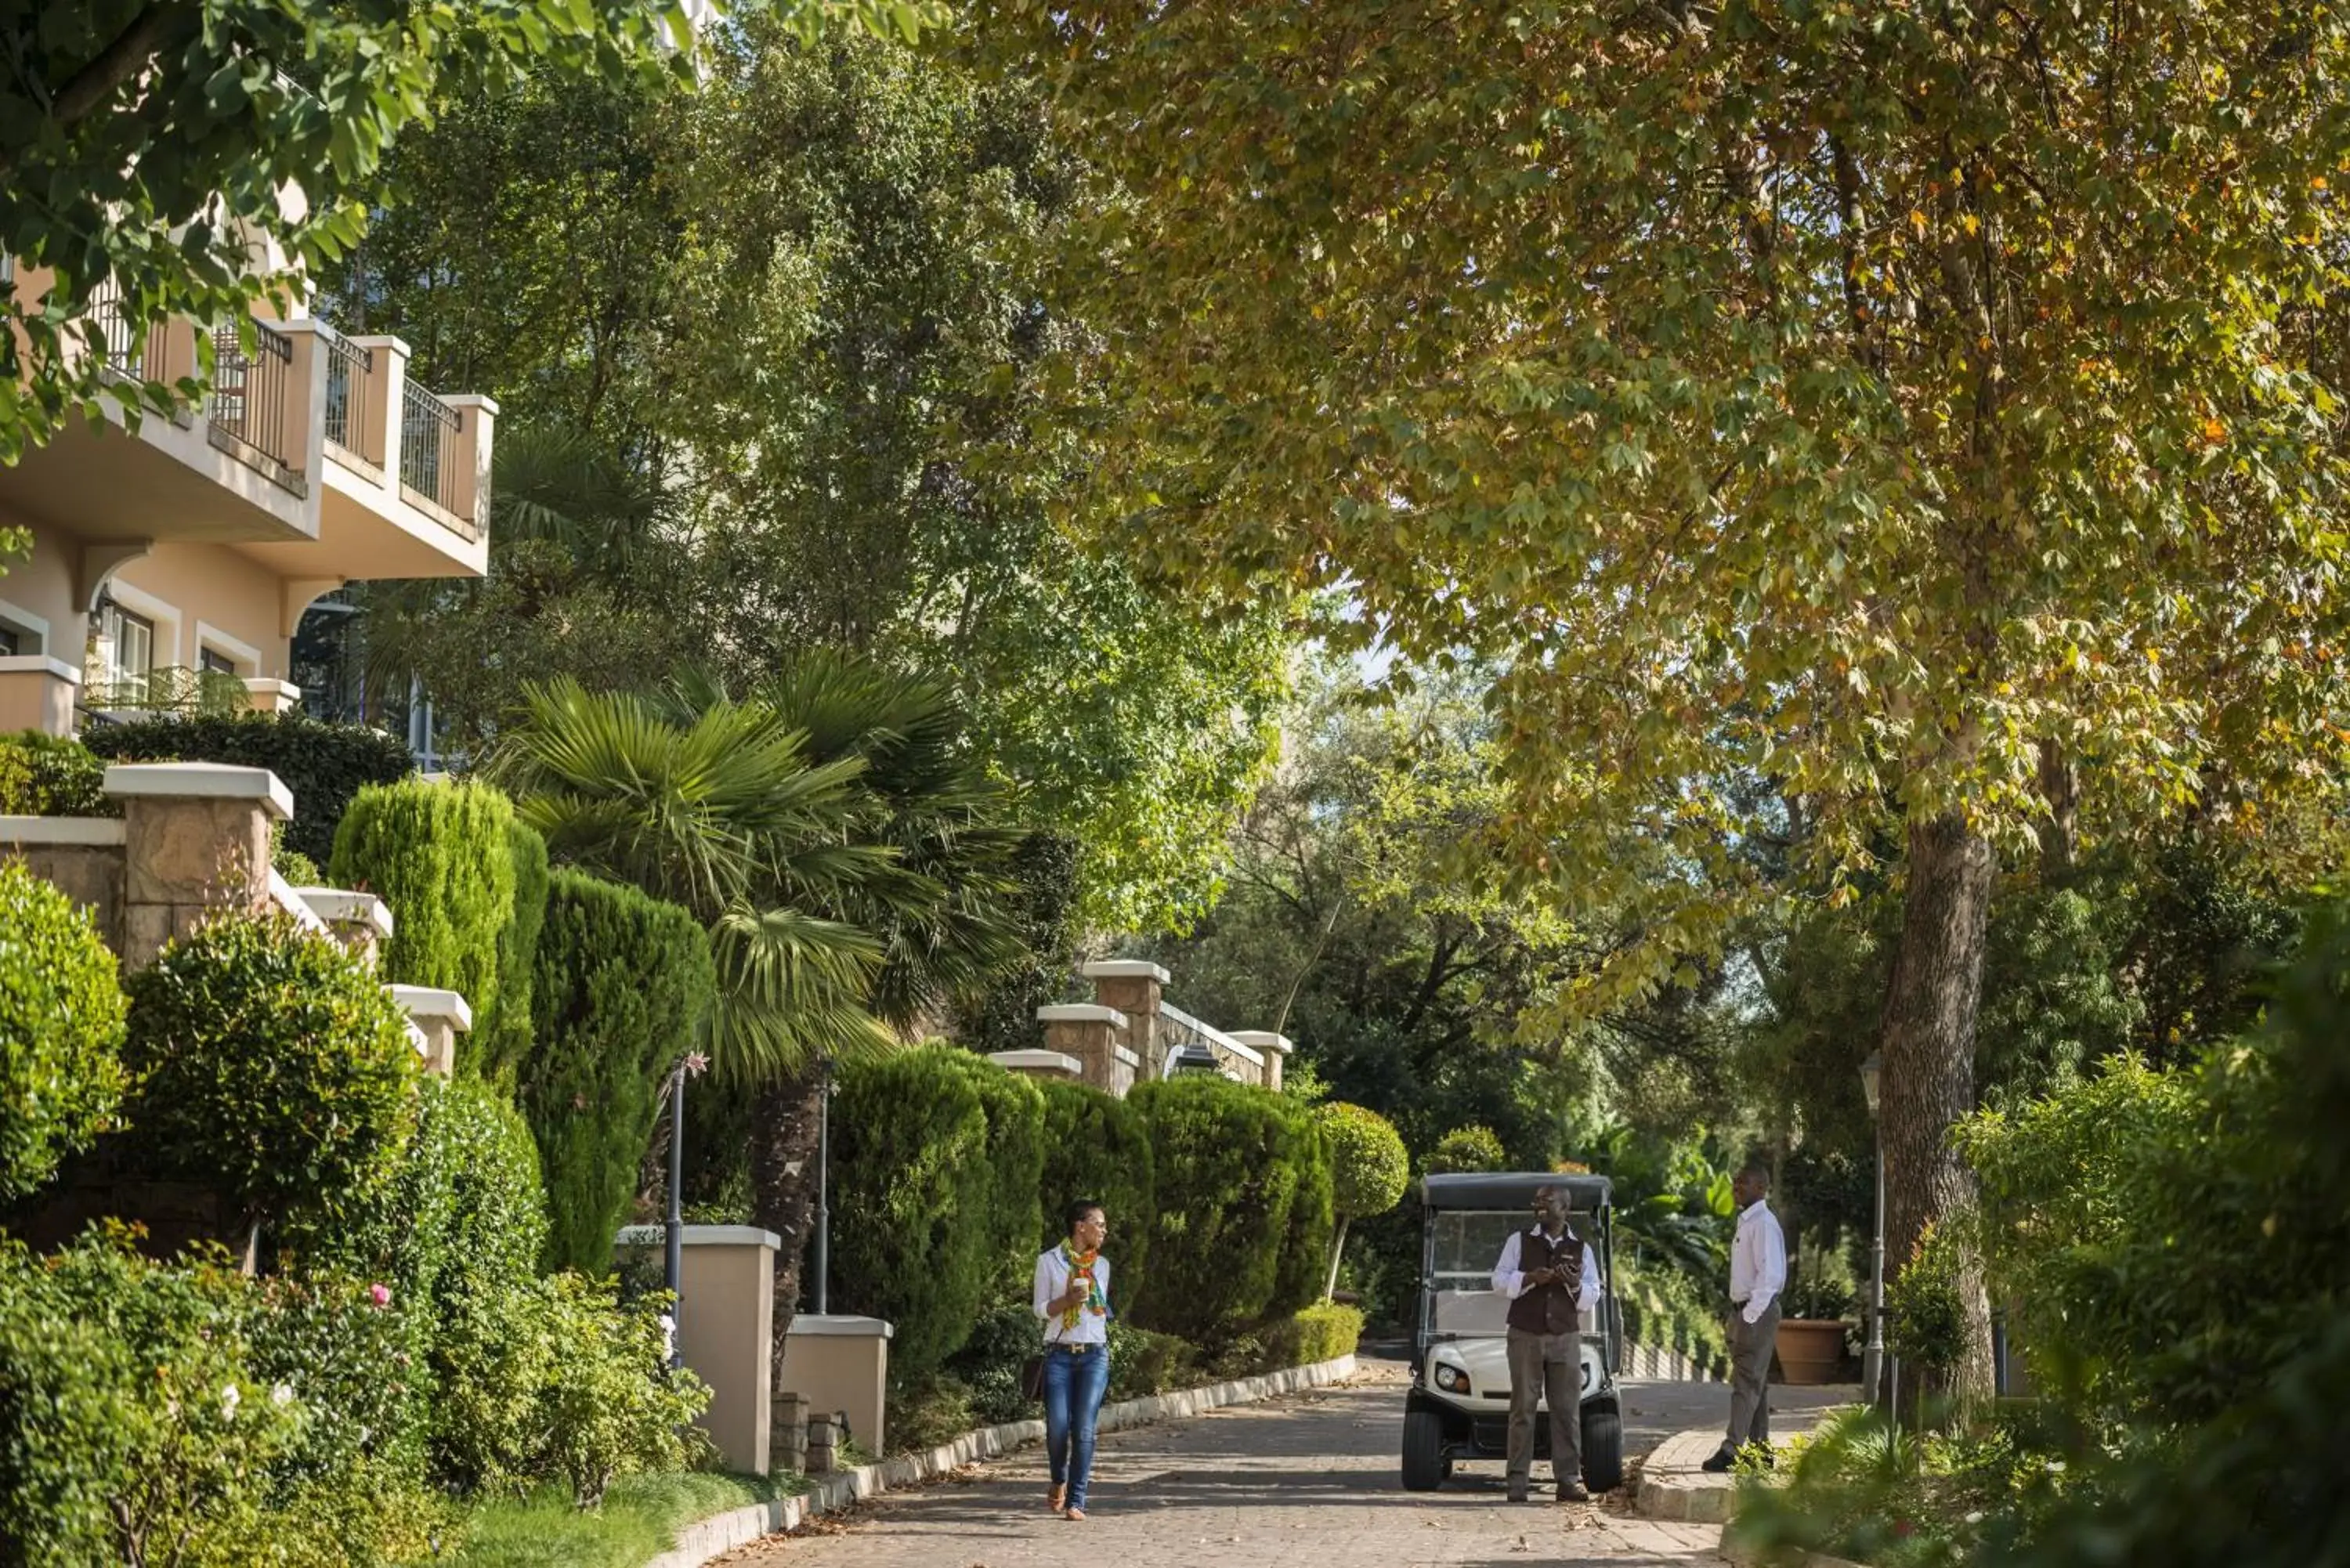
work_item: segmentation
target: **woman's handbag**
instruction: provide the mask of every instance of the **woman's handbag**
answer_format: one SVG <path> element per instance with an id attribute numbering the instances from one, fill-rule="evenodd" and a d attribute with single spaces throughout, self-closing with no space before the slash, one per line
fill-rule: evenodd
<path id="1" fill-rule="evenodd" d="M 1020 1388 L 1024 1398 L 1030 1401 L 1040 1401 L 1042 1397 L 1045 1357 L 1041 1354 L 1029 1356 L 1024 1360 L 1020 1372 Z"/>

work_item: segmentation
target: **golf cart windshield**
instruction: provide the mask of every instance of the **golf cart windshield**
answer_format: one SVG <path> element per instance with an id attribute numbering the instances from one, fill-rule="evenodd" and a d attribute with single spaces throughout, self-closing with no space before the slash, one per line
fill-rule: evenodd
<path id="1" fill-rule="evenodd" d="M 1492 1288 L 1492 1272 L 1510 1235 L 1529 1227 L 1532 1218 L 1526 1211 L 1447 1210 L 1428 1215 L 1430 1270 L 1428 1327 L 1435 1334 L 1472 1337 L 1503 1335 L 1506 1331 L 1507 1299 Z M 1602 1245 L 1598 1219 L 1593 1212 L 1575 1211 L 1571 1222 L 1574 1231 L 1595 1249 Z"/>

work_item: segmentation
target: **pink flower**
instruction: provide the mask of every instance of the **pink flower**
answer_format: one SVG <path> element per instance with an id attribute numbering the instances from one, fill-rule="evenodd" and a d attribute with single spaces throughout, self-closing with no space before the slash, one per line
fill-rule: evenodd
<path id="1" fill-rule="evenodd" d="M 373 1304 L 379 1308 L 388 1307 L 391 1299 L 390 1288 L 385 1284 L 379 1282 L 369 1285 L 369 1293 Z"/>

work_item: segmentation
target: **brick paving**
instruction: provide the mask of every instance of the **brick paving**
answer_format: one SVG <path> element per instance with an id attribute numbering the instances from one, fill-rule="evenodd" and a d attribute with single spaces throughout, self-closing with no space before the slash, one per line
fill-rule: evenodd
<path id="1" fill-rule="evenodd" d="M 1046 1467 L 1038 1448 L 918 1490 L 892 1493 L 787 1538 L 774 1538 L 725 1557 L 727 1568 L 1201 1568 L 1259 1563 L 1279 1568 L 1516 1568 L 1522 1565 L 1717 1564 L 1718 1528 L 1633 1518 L 1628 1489 L 1602 1505 L 1507 1504 L 1499 1463 L 1466 1466 L 1438 1493 L 1406 1494 L 1398 1477 L 1405 1369 L 1399 1364 L 1369 1363 L 1355 1382 L 1101 1438 L 1087 1521 L 1076 1525 L 1045 1512 Z M 1729 1391 L 1720 1385 L 1626 1384 L 1627 1452 L 1641 1453 L 1673 1431 L 1725 1417 Z M 1802 1391 L 1773 1389 L 1773 1404 L 1805 1402 Z M 1536 1496 L 1548 1478 L 1537 1468 Z"/>

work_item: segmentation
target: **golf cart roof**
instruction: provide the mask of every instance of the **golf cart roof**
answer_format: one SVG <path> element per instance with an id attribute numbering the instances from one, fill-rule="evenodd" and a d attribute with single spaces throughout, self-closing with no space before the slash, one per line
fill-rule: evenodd
<path id="1" fill-rule="evenodd" d="M 1535 1193 L 1546 1186 L 1559 1186 L 1568 1192 L 1572 1210 L 1592 1213 L 1611 1205 L 1612 1182 L 1605 1176 L 1535 1172 L 1532 1173 L 1459 1173 L 1431 1174 L 1421 1179 L 1422 1204 L 1430 1210 L 1525 1210 L 1530 1207 Z"/>

